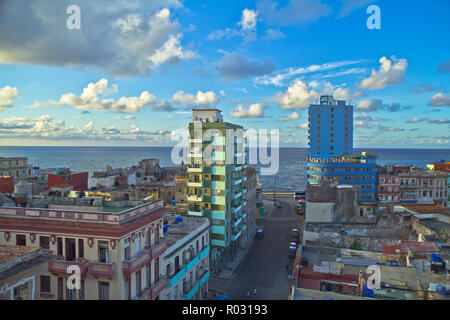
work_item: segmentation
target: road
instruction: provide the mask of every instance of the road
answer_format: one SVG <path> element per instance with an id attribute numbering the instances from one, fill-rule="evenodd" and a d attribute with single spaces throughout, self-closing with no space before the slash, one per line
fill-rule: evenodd
<path id="1" fill-rule="evenodd" d="M 267 212 L 269 210 L 269 215 L 263 218 L 257 218 L 257 224 L 264 228 L 264 239 L 255 239 L 246 257 L 244 257 L 235 275 L 229 280 L 210 280 L 209 285 L 210 289 L 217 289 L 223 291 L 228 296 L 230 300 L 246 300 L 247 289 L 251 291 L 252 295 L 250 299 L 267 300 L 287 300 L 289 289 L 286 269 L 286 265 L 292 265 L 293 259 L 288 259 L 288 250 L 292 227 L 293 228 L 301 223 L 301 218 L 295 214 L 295 206 L 297 202 L 292 195 L 286 195 L 282 196 L 277 196 L 277 201 L 281 202 L 283 208 L 273 208 L 273 201 L 263 201 Z M 257 289 L 257 295 L 253 297 L 253 289 Z M 270 198 L 274 196 L 267 196 Z"/>

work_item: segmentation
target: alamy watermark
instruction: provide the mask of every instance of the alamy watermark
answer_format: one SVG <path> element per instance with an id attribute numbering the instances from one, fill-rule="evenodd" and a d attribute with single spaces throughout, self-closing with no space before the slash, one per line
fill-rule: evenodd
<path id="1" fill-rule="evenodd" d="M 246 129 L 248 130 L 227 128 L 224 135 L 223 131 L 219 129 L 209 129 L 203 130 L 201 122 L 195 121 L 193 128 L 193 135 L 191 136 L 188 129 L 178 129 L 173 132 L 171 139 L 178 142 L 171 152 L 171 159 L 174 164 L 184 164 L 188 163 L 200 166 L 203 162 L 207 165 L 218 165 L 229 164 L 242 165 L 244 164 L 257 165 L 259 160 L 261 175 L 273 175 L 278 173 L 279 165 L 279 129 L 259 129 Z M 248 162 L 246 162 L 246 150 L 248 150 Z"/>

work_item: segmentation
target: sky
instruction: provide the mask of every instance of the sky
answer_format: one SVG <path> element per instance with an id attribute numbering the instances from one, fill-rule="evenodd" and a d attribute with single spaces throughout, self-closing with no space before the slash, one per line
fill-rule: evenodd
<path id="1" fill-rule="evenodd" d="M 450 1 L 352 0 L 281 0 L 231 1 L 147 0 L 137 1 L 115 0 L 81 1 L 52 0 L 26 1 L 0 0 L 0 145 L 31 146 L 88 146 L 167 146 L 176 144 L 175 133 L 190 123 L 192 107 L 221 109 L 225 120 L 252 129 L 280 129 L 280 146 L 307 147 L 307 107 L 325 93 L 354 105 L 354 148 L 450 148 L 450 35 Z M 370 4 L 379 7 L 379 28 L 368 29 L 375 11 L 367 11 Z M 68 9 L 71 5 L 79 6 L 80 15 Z M 78 21 L 80 28 L 70 28 Z"/>

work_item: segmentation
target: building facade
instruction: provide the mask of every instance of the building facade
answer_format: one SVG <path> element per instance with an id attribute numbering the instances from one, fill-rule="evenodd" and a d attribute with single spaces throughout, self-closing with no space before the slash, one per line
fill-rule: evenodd
<path id="1" fill-rule="evenodd" d="M 450 208 L 450 162 L 441 161 L 441 162 L 436 163 L 428 165 L 427 166 L 429 170 L 436 171 L 444 172 L 448 174 L 447 185 L 448 185 L 447 198 L 447 207 Z"/>
<path id="2" fill-rule="evenodd" d="M 320 104 L 311 104 L 309 108 L 309 158 L 329 159 L 337 155 L 348 154 L 352 154 L 353 150 L 353 106 L 344 104 L 346 101 L 334 100 L 332 96 L 320 96 Z"/>
<path id="3" fill-rule="evenodd" d="M 45 285 L 41 285 L 38 297 L 42 299 L 77 300 L 94 300 L 163 299 L 162 293 L 166 285 L 162 257 L 167 244 L 162 235 L 162 218 L 165 210 L 162 201 L 155 201 L 136 206 L 89 208 L 72 206 L 67 210 L 63 205 L 52 208 L 0 208 L 0 244 L 23 246 L 38 246 L 54 258 L 49 260 L 44 271 L 40 276 Z M 80 289 L 70 289 L 67 285 L 69 265 L 80 269 Z"/>
<path id="4" fill-rule="evenodd" d="M 353 151 L 353 106 L 344 104 L 346 101 L 334 100 L 332 96 L 320 96 L 320 104 L 311 104 L 308 112 L 309 122 L 309 156 L 307 160 L 307 180 L 309 184 L 316 184 L 320 181 L 338 179 L 340 184 L 350 184 L 360 186 L 359 201 L 371 203 L 376 202 L 376 170 L 375 155 L 363 152 L 361 155 L 352 155 Z"/>
<path id="5" fill-rule="evenodd" d="M 243 149 L 243 137 L 232 137 L 230 143 L 227 138 L 227 132 L 244 129 L 240 126 L 223 121 L 221 111 L 216 109 L 193 109 L 193 121 L 189 125 L 190 145 L 188 169 L 188 190 L 189 216 L 206 217 L 210 220 L 211 228 L 211 263 L 214 270 L 218 270 L 220 263 L 226 263 L 231 260 L 236 253 L 240 245 L 242 230 L 245 225 L 242 218 L 246 208 L 246 201 L 243 197 L 246 192 L 245 183 L 247 179 L 243 170 L 247 167 L 244 163 L 245 155 Z M 211 151 L 211 159 L 205 158 L 205 151 Z M 201 130 L 195 129 L 201 126 Z"/>
<path id="6" fill-rule="evenodd" d="M 242 231 L 242 246 L 247 247 L 255 235 L 256 231 L 256 226 L 257 194 L 256 190 L 257 184 L 257 171 L 251 167 L 247 167 L 245 170 L 245 176 L 247 177 L 247 181 L 245 183 L 245 187 L 244 198 L 247 203 L 247 207 L 244 211 L 242 219 L 243 219 L 244 225 Z"/>
<path id="7" fill-rule="evenodd" d="M 11 157 L 7 158 L 3 157 L 0 157 L 0 176 L 12 176 L 15 181 L 26 178 L 32 176 L 33 172 L 33 167 L 28 165 L 28 159 L 24 157 Z"/>
<path id="8" fill-rule="evenodd" d="M 167 279 L 167 284 L 164 294 L 166 300 L 200 300 L 206 298 L 208 293 L 208 280 L 210 275 L 209 266 L 209 253 L 210 249 L 209 240 L 209 220 L 206 218 L 182 217 L 165 215 L 165 220 L 169 222 L 165 227 L 164 235 L 168 242 L 168 247 L 164 254 L 164 260 L 165 272 Z"/>

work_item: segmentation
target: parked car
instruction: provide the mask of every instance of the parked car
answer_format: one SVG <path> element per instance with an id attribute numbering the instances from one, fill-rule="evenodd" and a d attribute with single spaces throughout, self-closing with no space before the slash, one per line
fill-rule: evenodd
<path id="1" fill-rule="evenodd" d="M 294 192 L 294 199 L 301 199 L 301 198 L 306 196 L 305 192 Z"/>
<path id="2" fill-rule="evenodd" d="M 289 259 L 290 258 L 295 258 L 295 256 L 297 249 L 297 243 L 295 242 L 290 242 L 288 254 Z"/>
<path id="3" fill-rule="evenodd" d="M 258 228 L 255 235 L 255 238 L 260 239 L 262 239 L 264 236 L 264 232 L 262 228 Z"/>

